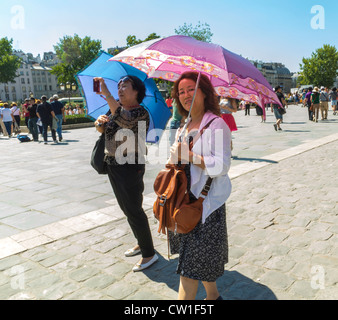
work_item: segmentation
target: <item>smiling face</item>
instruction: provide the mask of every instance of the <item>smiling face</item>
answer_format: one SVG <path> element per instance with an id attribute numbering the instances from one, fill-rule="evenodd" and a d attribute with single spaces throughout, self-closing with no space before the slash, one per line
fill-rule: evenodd
<path id="1" fill-rule="evenodd" d="M 188 79 L 182 79 L 179 84 L 178 89 L 178 96 L 181 104 L 186 111 L 189 112 L 192 103 L 196 85 L 196 82 L 192 80 L 187 78 Z M 200 108 L 204 108 L 204 102 L 205 96 L 201 89 L 199 88 L 198 87 L 197 91 L 193 109 L 195 108 L 200 110 Z"/>
<path id="2" fill-rule="evenodd" d="M 118 86 L 118 94 L 120 103 L 124 106 L 134 106 L 139 104 L 137 100 L 138 92 L 138 91 L 133 89 L 132 83 L 130 79 L 125 81 L 121 81 Z"/>

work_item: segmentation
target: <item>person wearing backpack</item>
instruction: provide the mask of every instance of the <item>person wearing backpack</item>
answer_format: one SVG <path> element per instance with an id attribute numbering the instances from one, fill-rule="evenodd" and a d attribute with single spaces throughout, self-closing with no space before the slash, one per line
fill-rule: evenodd
<path id="1" fill-rule="evenodd" d="M 333 87 L 329 95 L 330 98 L 333 111 L 333 115 L 335 115 L 338 113 L 336 112 L 337 106 L 337 96 L 338 96 L 336 87 Z"/>
<path id="2" fill-rule="evenodd" d="M 215 91 L 208 77 L 202 74 L 193 104 L 193 99 L 199 73 L 193 72 L 186 72 L 175 82 L 174 93 L 177 98 L 177 107 L 182 117 L 187 117 L 192 103 L 193 105 L 186 131 L 178 130 L 175 143 L 170 150 L 171 154 L 168 164 L 183 163 L 188 182 L 187 191 L 191 202 L 195 202 L 203 193 L 206 185 L 211 177 L 212 182 L 208 189 L 208 192 L 203 202 L 202 218 L 193 230 L 188 233 L 179 233 L 169 232 L 169 241 L 172 254 L 179 253 L 179 259 L 176 272 L 180 275 L 180 283 L 178 295 L 178 300 L 192 300 L 196 297 L 199 281 L 201 281 L 206 291 L 206 300 L 223 300 L 217 288 L 216 280 L 224 274 L 224 267 L 228 262 L 228 242 L 226 222 L 226 208 L 225 204 L 231 193 L 231 184 L 228 174 L 231 162 L 231 131 L 221 116 L 220 108 Z M 202 135 L 203 128 L 208 127 Z M 178 139 L 182 134 L 182 140 Z M 189 146 L 193 145 L 191 151 Z"/>

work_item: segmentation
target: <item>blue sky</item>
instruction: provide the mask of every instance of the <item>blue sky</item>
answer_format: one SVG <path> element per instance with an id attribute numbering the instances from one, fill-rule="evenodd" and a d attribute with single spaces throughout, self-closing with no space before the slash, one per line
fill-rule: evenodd
<path id="1" fill-rule="evenodd" d="M 143 39 L 154 32 L 161 36 L 167 36 L 174 35 L 177 28 L 185 23 L 196 25 L 199 21 L 209 24 L 213 35 L 212 42 L 219 44 L 229 50 L 248 58 L 265 61 L 282 62 L 292 71 L 298 71 L 302 58 L 311 56 L 312 52 L 326 44 L 335 45 L 338 49 L 338 2 L 333 0 L 286 0 L 282 1 L 260 0 L 243 0 L 239 1 L 217 0 L 172 0 L 168 1 L 152 0 L 131 0 L 127 1 L 119 0 L 62 0 L 54 1 L 32 0 L 1 0 L 0 15 L 0 38 L 4 37 L 13 38 L 15 48 L 38 55 L 46 51 L 53 50 L 53 46 L 64 36 L 77 34 L 81 37 L 89 36 L 93 39 L 102 40 L 102 46 L 105 51 L 108 47 L 124 46 L 128 35 L 134 35 L 139 39 Z M 326 29 L 314 29 L 311 25 L 312 19 L 316 18 L 318 12 L 312 14 L 311 9 L 316 5 L 320 5 L 325 11 L 324 20 Z"/>

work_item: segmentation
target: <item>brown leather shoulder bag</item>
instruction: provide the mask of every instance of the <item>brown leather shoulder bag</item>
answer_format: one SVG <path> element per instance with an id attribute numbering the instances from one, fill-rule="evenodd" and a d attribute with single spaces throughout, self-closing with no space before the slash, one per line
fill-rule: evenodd
<path id="1" fill-rule="evenodd" d="M 161 233 L 166 234 L 166 229 L 178 233 L 186 234 L 193 230 L 202 218 L 203 208 L 203 202 L 209 191 L 212 181 L 210 177 L 205 186 L 199 199 L 194 202 L 190 202 L 187 187 L 188 183 L 186 174 L 184 169 L 186 165 L 174 164 L 167 164 L 165 169 L 161 170 L 156 179 L 155 178 L 154 188 L 157 198 L 154 204 L 153 209 L 155 218 L 159 221 L 159 227 L 158 232 Z M 194 143 L 200 138 L 204 132 L 216 118 L 215 118 L 210 121 L 194 139 Z M 190 145 L 190 150 L 193 148 L 193 142 Z"/>

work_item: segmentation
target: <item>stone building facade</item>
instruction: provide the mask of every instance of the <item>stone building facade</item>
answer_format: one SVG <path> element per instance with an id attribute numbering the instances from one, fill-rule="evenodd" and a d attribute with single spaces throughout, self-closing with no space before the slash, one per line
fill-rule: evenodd
<path id="1" fill-rule="evenodd" d="M 55 54 L 51 52 L 43 54 L 45 58 L 41 59 L 39 54 L 35 59 L 31 53 L 26 54 L 21 51 L 15 51 L 14 54 L 21 58 L 22 62 L 19 69 L 17 71 L 18 76 L 15 78 L 14 82 L 4 83 L 0 83 L 0 99 L 3 101 L 8 101 L 23 102 L 27 97 L 33 96 L 40 99 L 42 95 L 46 95 L 48 98 L 59 91 L 57 77 L 50 73 L 52 66 L 58 63 L 58 61 Z"/>

